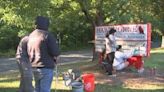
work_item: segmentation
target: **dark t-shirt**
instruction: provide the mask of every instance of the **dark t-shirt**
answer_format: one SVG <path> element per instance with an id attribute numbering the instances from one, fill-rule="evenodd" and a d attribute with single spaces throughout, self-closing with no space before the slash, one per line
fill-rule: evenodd
<path id="1" fill-rule="evenodd" d="M 54 68 L 55 60 L 54 62 L 54 57 L 59 55 L 59 48 L 56 42 L 57 42 L 53 35 L 50 32 L 38 29 L 34 30 L 29 36 L 28 47 L 28 53 L 30 60 L 31 64 L 32 62 L 32 67 L 38 67 L 42 68 L 40 67 L 49 68 Z"/>

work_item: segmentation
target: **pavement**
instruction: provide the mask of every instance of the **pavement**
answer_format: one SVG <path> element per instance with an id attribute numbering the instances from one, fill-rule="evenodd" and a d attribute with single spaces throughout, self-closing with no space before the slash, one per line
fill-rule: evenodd
<path id="1" fill-rule="evenodd" d="M 79 62 L 91 60 L 90 61 L 92 60 L 92 51 L 90 50 L 84 50 L 82 51 L 70 51 L 61 53 L 60 58 L 58 63 L 61 65 L 66 64 Z M 17 71 L 18 69 L 18 67 L 16 63 L 16 59 L 14 58 L 0 58 L 0 73 L 6 72 L 10 72 Z"/>

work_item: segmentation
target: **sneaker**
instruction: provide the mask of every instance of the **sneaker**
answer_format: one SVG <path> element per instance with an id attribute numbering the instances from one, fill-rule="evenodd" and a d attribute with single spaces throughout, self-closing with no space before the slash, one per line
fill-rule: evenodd
<path id="1" fill-rule="evenodd" d="M 138 70 L 138 73 L 142 74 L 144 72 L 144 68 L 142 68 Z"/>
<path id="2" fill-rule="evenodd" d="M 108 75 L 108 77 L 112 77 L 112 78 L 116 77 L 116 74 L 111 74 L 113 75 Z"/>

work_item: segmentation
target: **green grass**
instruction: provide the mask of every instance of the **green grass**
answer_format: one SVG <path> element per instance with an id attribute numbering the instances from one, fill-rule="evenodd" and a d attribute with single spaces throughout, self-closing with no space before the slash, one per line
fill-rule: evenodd
<path id="1" fill-rule="evenodd" d="M 73 68 L 77 69 L 82 66 L 84 67 L 91 66 L 97 64 L 97 62 L 79 62 L 81 63 L 76 63 L 64 65 L 60 65 L 58 68 L 58 70 L 60 73 L 57 85 L 55 81 L 55 75 L 52 85 L 52 92 L 55 92 L 55 89 L 57 89 L 57 92 L 71 92 L 71 88 L 69 87 L 64 86 L 64 83 L 61 76 L 61 73 L 67 71 L 69 69 L 73 69 Z M 123 85 L 117 85 L 113 86 L 105 84 L 96 84 L 96 87 L 94 92 L 164 92 L 164 87 L 162 87 L 159 85 L 153 85 L 153 87 L 157 87 L 158 88 L 150 89 L 152 88 L 142 89 L 133 89 L 127 88 Z M 19 72 L 17 71 L 15 72 L 0 73 L 0 92 L 16 92 L 18 90 L 19 82 Z M 163 65 L 164 63 L 164 49 L 153 49 L 151 52 L 151 56 L 149 58 L 145 58 L 145 67 L 157 67 L 159 69 L 164 69 Z M 159 86 L 161 87 L 159 88 L 158 86 Z"/>
<path id="2" fill-rule="evenodd" d="M 145 67 L 147 67 L 151 68 L 155 67 L 159 69 L 164 69 L 163 65 L 164 63 L 164 47 L 163 49 L 161 48 L 159 49 L 153 49 L 152 48 L 150 57 L 145 58 Z"/>

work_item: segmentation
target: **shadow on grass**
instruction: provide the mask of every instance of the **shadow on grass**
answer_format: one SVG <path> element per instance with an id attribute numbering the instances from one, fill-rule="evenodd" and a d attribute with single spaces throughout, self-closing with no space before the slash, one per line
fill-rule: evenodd
<path id="1" fill-rule="evenodd" d="M 133 89 L 125 88 L 121 86 L 112 86 L 105 84 L 98 84 L 97 83 L 96 88 L 94 92 L 164 92 L 164 89 L 152 89 L 154 90 L 150 89 Z"/>
<path id="2" fill-rule="evenodd" d="M 164 89 L 148 90 L 150 89 L 131 89 L 125 88 L 118 86 L 111 86 L 102 84 L 98 84 L 97 83 L 96 88 L 94 92 L 163 92 L 164 90 Z M 18 88 L 0 88 L 0 92 L 17 92 L 18 90 Z M 70 90 L 56 90 L 58 92 L 73 92 Z M 56 89 L 52 89 L 51 92 L 55 92 L 55 90 Z"/>
<path id="3" fill-rule="evenodd" d="M 18 88 L 0 88 L 0 92 L 17 92 Z"/>
<path id="4" fill-rule="evenodd" d="M 18 88 L 0 88 L 0 92 L 18 92 Z M 71 90 L 56 90 L 56 92 L 71 92 Z M 55 92 L 55 89 L 52 89 L 51 92 Z"/>
<path id="5" fill-rule="evenodd" d="M 73 92 L 70 90 L 56 90 L 56 92 Z M 51 90 L 51 92 L 55 92 L 55 90 Z"/>

